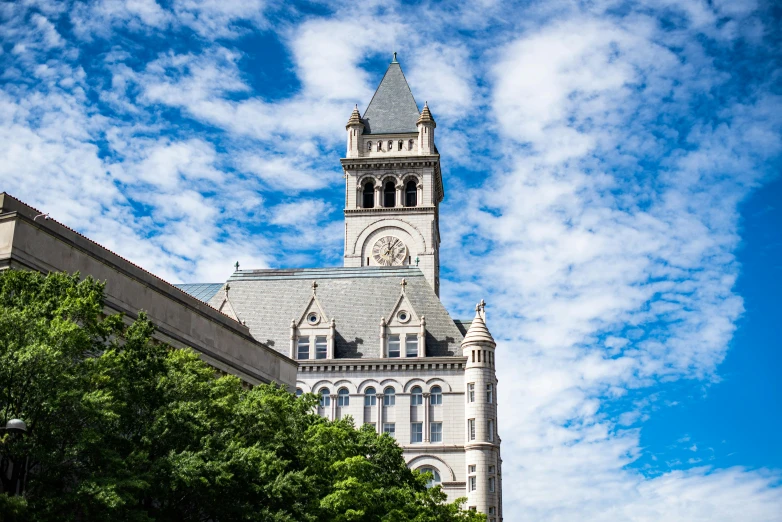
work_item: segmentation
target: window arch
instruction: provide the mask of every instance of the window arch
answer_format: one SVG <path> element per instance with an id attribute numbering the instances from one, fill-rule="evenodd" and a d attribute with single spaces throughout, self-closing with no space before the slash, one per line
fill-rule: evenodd
<path id="1" fill-rule="evenodd" d="M 403 149 L 403 140 L 399 140 L 398 143 L 398 151 L 402 151 Z"/>
<path id="2" fill-rule="evenodd" d="M 340 388 L 338 391 L 338 406 L 342 407 L 349 406 L 349 391 L 345 388 Z"/>
<path id="3" fill-rule="evenodd" d="M 382 151 L 382 141 L 378 140 L 380 141 L 377 141 L 377 150 L 378 152 Z"/>
<path id="4" fill-rule="evenodd" d="M 406 185 L 405 192 L 405 207 L 413 207 L 417 206 L 417 187 L 416 180 L 409 180 Z"/>
<path id="5" fill-rule="evenodd" d="M 430 403 L 433 405 L 442 405 L 442 390 L 440 386 L 433 386 L 430 391 L 431 395 L 430 396 Z"/>
<path id="6" fill-rule="evenodd" d="M 395 391 L 393 387 L 386 387 L 384 393 L 383 402 L 384 406 L 395 406 Z"/>
<path id="7" fill-rule="evenodd" d="M 441 484 L 441 477 L 439 473 L 435 468 L 427 466 L 425 467 L 419 468 L 419 472 L 423 474 L 428 472 L 432 474 L 432 478 L 428 481 L 426 487 L 429 488 Z"/>
<path id="8" fill-rule="evenodd" d="M 388 208 L 392 208 L 396 206 L 395 195 L 396 197 L 396 189 L 394 181 L 387 181 L 384 185 L 384 207 Z"/>
<path id="9" fill-rule="evenodd" d="M 408 141 L 408 150 L 411 151 L 413 150 L 414 142 L 413 138 Z"/>
<path id="10" fill-rule="evenodd" d="M 362 192 L 363 196 L 362 201 L 362 208 L 374 208 L 374 183 L 371 179 L 364 184 Z"/>
<path id="11" fill-rule="evenodd" d="M 326 407 L 330 406 L 330 390 L 327 388 L 322 388 L 319 393 L 320 395 L 320 406 L 322 407 Z"/>
<path id="12" fill-rule="evenodd" d="M 419 386 L 414 386 L 411 390 L 411 406 L 421 405 L 423 401 L 422 388 Z"/>
<path id="13" fill-rule="evenodd" d="M 374 387 L 370 387 L 365 390 L 364 395 L 365 395 L 364 400 L 364 406 L 376 406 L 376 392 Z"/>
<path id="14" fill-rule="evenodd" d="M 371 141 L 367 141 L 366 146 L 366 152 L 371 152 L 372 150 L 372 143 Z"/>
<path id="15" fill-rule="evenodd" d="M 387 147 L 388 145 L 388 152 L 393 151 L 393 140 L 388 140 Z"/>

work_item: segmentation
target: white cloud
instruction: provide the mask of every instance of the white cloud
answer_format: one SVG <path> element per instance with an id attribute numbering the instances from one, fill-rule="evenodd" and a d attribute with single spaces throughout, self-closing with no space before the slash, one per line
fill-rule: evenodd
<path id="1" fill-rule="evenodd" d="M 738 204 L 762 179 L 764 161 L 780 151 L 780 100 L 760 84 L 740 100 L 719 90 L 732 79 L 701 42 L 701 36 L 728 47 L 738 37 L 757 43 L 763 27 L 749 3 L 685 1 L 665 4 L 675 28 L 661 28 L 653 1 L 621 18 L 604 12 L 612 3 L 545 2 L 513 7 L 494 2 L 456 6 L 338 5 L 334 17 L 299 16 L 277 26 L 302 89 L 273 101 L 256 92 L 243 69 L 243 51 L 214 39 L 235 39 L 266 24 L 267 2 L 170 2 L 104 0 L 74 6 L 24 2 L 4 6 L 4 83 L 0 96 L 0 187 L 169 280 L 223 281 L 237 258 L 243 266 L 339 264 L 342 225 L 333 202 L 311 191 L 342 186 L 338 158 L 344 144 L 342 130 L 354 103 L 367 104 L 381 71 L 368 71 L 366 63 L 397 50 L 419 103 L 428 99 L 438 121 L 438 142 L 449 178 L 442 220 L 444 272 L 460 284 L 445 283 L 442 294 L 453 310 L 468 310 L 475 297 L 489 300 L 489 325 L 498 340 L 505 515 L 507 520 L 773 520 L 782 505 L 778 474 L 761 470 L 704 468 L 636 470 L 643 422 L 665 401 L 665 382 L 682 378 L 714 383 L 743 306 L 733 287 L 740 270 L 733 256 L 739 240 Z M 79 38 L 109 38 L 116 29 L 156 37 L 197 33 L 188 50 L 172 45 L 144 64 L 120 38 L 101 57 L 84 60 L 81 44 L 55 22 L 69 15 Z M 474 169 L 486 181 L 471 189 L 450 169 L 456 165 Z M 692 441 L 675 467 L 693 466 L 703 457 Z M 689 116 L 693 105 L 710 117 Z"/>

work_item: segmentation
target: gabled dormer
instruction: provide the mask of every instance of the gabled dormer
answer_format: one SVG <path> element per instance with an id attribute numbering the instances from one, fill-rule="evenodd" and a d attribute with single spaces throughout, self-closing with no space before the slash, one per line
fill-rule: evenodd
<path id="1" fill-rule="evenodd" d="M 243 322 L 239 318 L 231 302 L 229 297 L 230 283 L 226 283 L 226 285 L 218 291 L 218 294 L 221 298 L 220 304 L 217 308 L 220 312 L 226 315 L 239 322 Z"/>
<path id="2" fill-rule="evenodd" d="M 406 358 L 425 357 L 426 322 L 425 317 L 416 311 L 405 292 L 407 283 L 403 278 L 401 284 L 402 290 L 393 308 L 387 317 L 381 318 L 381 358 Z"/>
<path id="3" fill-rule="evenodd" d="M 322 360 L 334 358 L 335 319 L 329 319 L 327 314 L 317 297 L 317 282 L 313 282 L 312 287 L 313 291 L 302 312 L 297 318 L 292 319 L 290 327 L 290 357 L 299 360 Z"/>

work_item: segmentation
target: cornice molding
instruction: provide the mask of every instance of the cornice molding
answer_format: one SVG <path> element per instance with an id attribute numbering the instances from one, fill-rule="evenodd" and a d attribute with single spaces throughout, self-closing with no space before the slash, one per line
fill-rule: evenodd
<path id="1" fill-rule="evenodd" d="M 366 214 L 366 215 L 390 213 L 395 215 L 404 214 L 427 213 L 436 211 L 436 207 L 432 206 L 419 206 L 415 207 L 380 207 L 368 208 L 344 209 L 345 215 Z"/>

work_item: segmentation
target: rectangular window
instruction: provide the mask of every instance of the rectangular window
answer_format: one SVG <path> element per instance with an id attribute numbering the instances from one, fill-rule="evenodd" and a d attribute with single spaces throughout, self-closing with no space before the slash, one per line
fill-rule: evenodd
<path id="1" fill-rule="evenodd" d="M 474 476 L 470 476 L 469 478 L 468 476 L 469 482 L 469 491 L 476 491 L 477 489 L 477 478 Z"/>
<path id="2" fill-rule="evenodd" d="M 432 422 L 430 428 L 430 442 L 442 442 L 442 422 Z"/>
<path id="3" fill-rule="evenodd" d="M 489 507 L 489 515 L 496 515 L 496 507 Z"/>
<path id="4" fill-rule="evenodd" d="M 490 420 L 487 421 L 487 427 L 488 441 L 492 442 L 493 440 L 494 442 L 494 421 L 490 419 Z"/>
<path id="5" fill-rule="evenodd" d="M 406 357 L 418 357 L 418 339 L 417 335 L 407 335 L 405 340 L 406 348 Z"/>
<path id="6" fill-rule="evenodd" d="M 392 358 L 396 358 L 400 357 L 400 336 L 397 334 L 393 335 L 388 335 L 388 357 Z"/>
<path id="7" fill-rule="evenodd" d="M 395 438 L 395 423 L 384 423 L 383 426 L 383 432 L 388 434 L 393 438 Z"/>
<path id="8" fill-rule="evenodd" d="M 327 336 L 316 336 L 315 341 L 315 351 L 316 359 L 326 359 L 327 355 Z"/>
<path id="9" fill-rule="evenodd" d="M 495 492 L 495 484 L 496 478 L 494 477 L 489 477 L 488 482 L 488 488 L 491 493 Z"/>
<path id="10" fill-rule="evenodd" d="M 423 441 L 422 434 L 423 423 L 417 422 L 411 424 L 411 443 L 420 443 Z"/>
<path id="11" fill-rule="evenodd" d="M 469 419 L 468 422 L 468 426 L 469 440 L 472 441 L 476 439 L 475 423 L 475 419 Z"/>
<path id="12" fill-rule="evenodd" d="M 487 384 L 486 389 L 486 401 L 489 405 L 493 403 L 493 384 Z"/>
<path id="13" fill-rule="evenodd" d="M 471 474 L 477 473 L 476 472 L 476 465 L 469 465 L 468 468 L 468 473 Z"/>
<path id="14" fill-rule="evenodd" d="M 303 336 L 298 339 L 297 359 L 302 360 L 309 359 L 309 336 Z"/>
<path id="15" fill-rule="evenodd" d="M 475 402 L 475 384 L 473 383 L 468 383 L 468 402 L 473 403 L 471 402 Z"/>
<path id="16" fill-rule="evenodd" d="M 488 473 L 491 474 L 495 474 L 495 471 L 496 469 L 494 465 L 489 465 L 488 468 Z"/>

